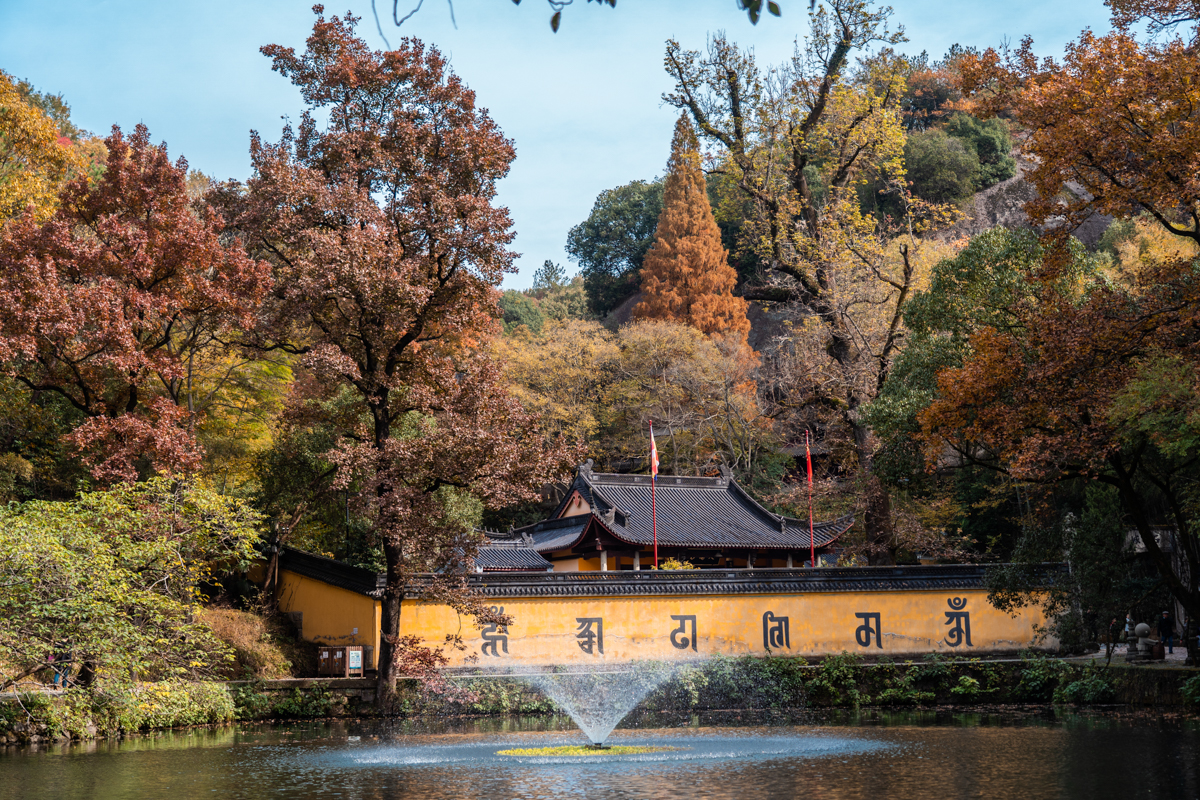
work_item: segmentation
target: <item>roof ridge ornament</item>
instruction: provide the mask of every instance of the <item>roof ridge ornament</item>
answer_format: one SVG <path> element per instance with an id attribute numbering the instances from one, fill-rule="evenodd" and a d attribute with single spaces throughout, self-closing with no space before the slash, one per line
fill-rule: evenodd
<path id="1" fill-rule="evenodd" d="M 595 464 L 594 459 L 588 458 L 584 463 L 579 466 L 577 472 L 580 477 L 590 482 L 593 478 L 593 473 Z"/>
<path id="2" fill-rule="evenodd" d="M 732 471 L 728 465 L 722 463 L 718 465 L 718 470 L 723 480 L 727 483 L 733 480 L 733 475 Z"/>

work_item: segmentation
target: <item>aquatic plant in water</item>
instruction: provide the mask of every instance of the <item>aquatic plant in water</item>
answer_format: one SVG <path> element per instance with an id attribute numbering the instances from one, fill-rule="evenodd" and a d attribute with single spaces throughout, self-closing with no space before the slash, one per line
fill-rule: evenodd
<path id="1" fill-rule="evenodd" d="M 667 746 L 614 746 L 601 748 L 594 746 L 551 746 L 535 748 L 516 748 L 497 751 L 497 755 L 510 756 L 605 756 L 656 753 L 685 750 L 690 748 Z"/>

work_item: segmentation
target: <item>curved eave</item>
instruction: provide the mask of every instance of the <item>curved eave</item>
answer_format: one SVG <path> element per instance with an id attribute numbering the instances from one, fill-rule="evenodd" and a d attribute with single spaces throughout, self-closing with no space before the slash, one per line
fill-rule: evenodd
<path id="1" fill-rule="evenodd" d="M 573 539 L 557 543 L 552 547 L 539 546 L 535 541 L 531 549 L 543 555 L 547 553 L 558 552 L 571 549 L 579 545 L 586 537 L 591 528 L 592 524 L 601 522 L 593 512 L 583 515 L 553 519 L 521 528 L 516 532 L 524 532 L 547 522 L 560 524 L 556 526 L 546 528 L 541 531 L 531 532 L 531 536 L 561 527 L 571 527 L 566 521 L 576 519 L 576 517 L 587 516 L 589 520 L 585 522 L 577 535 Z"/>
<path id="2" fill-rule="evenodd" d="M 807 549 L 809 545 L 805 542 L 770 544 L 737 544 L 721 543 L 709 544 L 692 542 L 678 543 L 660 537 L 658 545 L 690 550 L 750 550 L 797 551 Z M 817 549 L 829 547 L 853 527 L 854 515 L 850 514 L 828 523 L 819 523 L 823 525 L 835 524 L 839 526 L 835 533 L 816 544 Z M 606 525 L 600 517 L 594 517 L 593 521 L 616 539 L 631 546 L 642 547 L 650 546 L 645 542 L 639 542 L 630 537 L 623 536 L 621 530 Z M 799 530 L 799 523 L 794 529 Z"/>

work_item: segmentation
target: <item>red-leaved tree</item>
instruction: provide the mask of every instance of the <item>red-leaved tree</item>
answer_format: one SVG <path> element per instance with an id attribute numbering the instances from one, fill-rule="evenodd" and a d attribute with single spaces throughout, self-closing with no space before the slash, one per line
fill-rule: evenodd
<path id="1" fill-rule="evenodd" d="M 380 654 L 380 697 L 385 703 L 404 664 L 430 660 L 410 652 L 416 643 L 400 635 L 401 604 L 417 573 L 439 573 L 438 580 L 422 580 L 420 591 L 484 622 L 496 617 L 466 591 L 465 574 L 476 544 L 474 535 L 453 511 L 454 500 L 467 494 L 495 506 L 533 498 L 539 484 L 567 466 L 568 452 L 547 446 L 532 420 L 507 392 L 483 345 L 496 329 L 498 282 L 513 268 L 508 210 L 493 204 L 497 183 L 507 172 L 515 150 L 439 52 L 409 38 L 392 52 L 373 52 L 355 33 L 356 17 L 325 18 L 317 5 L 318 18 L 303 54 L 275 45 L 262 48 L 276 69 L 299 87 L 307 105 L 297 129 L 286 128 L 278 144 L 252 137 L 253 174 L 242 210 L 242 224 L 274 265 L 276 284 L 268 305 L 268 346 L 286 347 L 305 354 L 304 366 L 320 379 L 309 385 L 323 392 L 350 391 L 360 404 L 361 417 L 340 429 L 341 443 L 329 456 L 338 466 L 337 486 L 353 491 L 384 550 L 387 576 Z"/>
<path id="2" fill-rule="evenodd" d="M 105 142 L 108 154 L 104 174 L 95 182 L 80 176 L 61 191 L 55 216 L 42 223 L 29 213 L 8 223 L 0 237 L 0 362 L 6 372 L 32 391 L 58 393 L 86 418 L 70 435 L 99 481 L 134 480 L 140 467 L 172 471 L 194 469 L 200 458 L 195 436 L 196 413 L 187 404 L 188 362 L 199 349 L 219 345 L 219 331 L 250 327 L 270 281 L 269 265 L 251 260 L 238 243 L 222 241 L 223 221 L 212 209 L 196 207 L 187 197 L 187 161 L 170 162 L 165 147 L 151 145 L 147 129 L 140 125 L 128 139 L 116 127 Z"/>

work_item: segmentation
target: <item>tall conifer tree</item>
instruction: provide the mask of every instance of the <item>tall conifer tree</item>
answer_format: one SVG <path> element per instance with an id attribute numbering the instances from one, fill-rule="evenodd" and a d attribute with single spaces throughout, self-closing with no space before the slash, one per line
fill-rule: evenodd
<path id="1" fill-rule="evenodd" d="M 688 116 L 684 115 L 676 123 L 664 192 L 663 210 L 660 215 L 654 243 L 646 255 L 642 269 L 643 299 L 634 310 L 635 318 L 672 320 L 690 325 L 708 334 L 735 336 L 744 342 L 750 327 L 746 314 L 746 300 L 731 294 L 736 282 L 736 271 L 729 265 L 707 195 L 705 178 L 701 168 L 697 137 Z"/>

